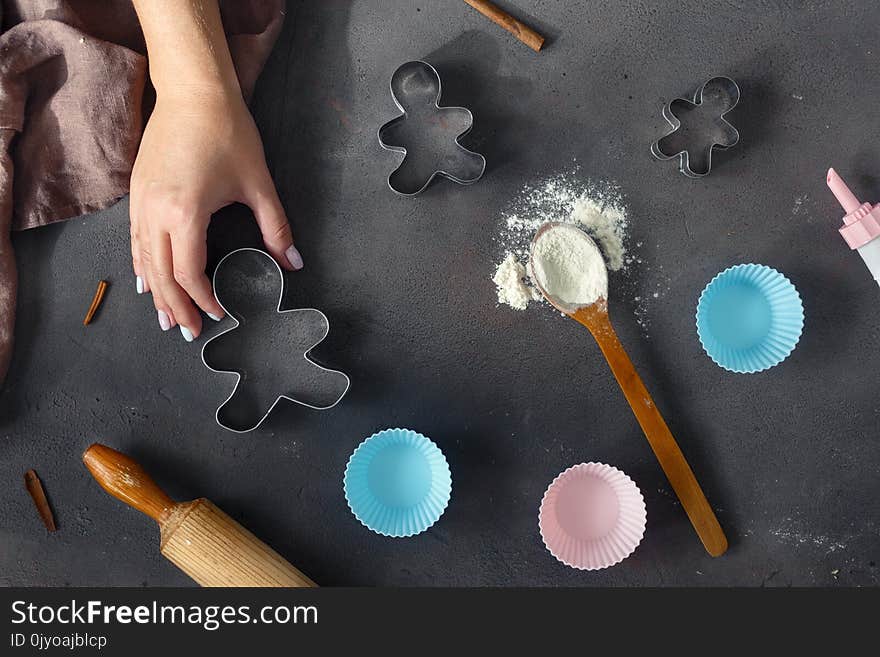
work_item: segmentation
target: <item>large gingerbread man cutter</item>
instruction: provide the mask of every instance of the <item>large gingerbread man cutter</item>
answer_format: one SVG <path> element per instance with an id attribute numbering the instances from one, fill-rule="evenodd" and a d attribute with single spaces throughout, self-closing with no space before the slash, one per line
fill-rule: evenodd
<path id="1" fill-rule="evenodd" d="M 393 74 L 390 86 L 394 101 L 403 114 L 382 125 L 378 132 L 379 143 L 383 148 L 404 154 L 404 158 L 388 179 L 389 187 L 398 194 L 408 196 L 420 194 L 437 175 L 465 185 L 477 182 L 487 167 L 485 158 L 461 145 L 460 141 L 472 128 L 474 118 L 468 109 L 461 107 L 440 107 L 442 91 L 439 74 L 433 66 L 424 61 L 411 61 L 400 66 Z"/>
<path id="2" fill-rule="evenodd" d="M 281 310 L 284 282 L 282 270 L 272 257 L 259 249 L 246 248 L 234 251 L 223 258 L 216 268 L 213 281 L 215 296 L 228 315 L 234 320 L 235 326 L 207 341 L 202 350 L 202 360 L 210 370 L 236 376 L 235 388 L 216 412 L 217 423 L 231 431 L 242 433 L 256 429 L 283 398 L 312 409 L 325 410 L 336 405 L 348 391 L 350 380 L 345 373 L 323 367 L 309 357 L 309 352 L 329 334 L 329 321 L 322 312 L 311 308 Z"/>

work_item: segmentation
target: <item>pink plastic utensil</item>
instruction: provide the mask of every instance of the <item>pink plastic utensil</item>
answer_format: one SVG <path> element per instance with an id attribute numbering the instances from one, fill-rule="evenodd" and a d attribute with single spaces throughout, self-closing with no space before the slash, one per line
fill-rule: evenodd
<path id="1" fill-rule="evenodd" d="M 828 169 L 826 180 L 827 184 L 846 213 L 843 219 L 844 225 L 838 230 L 851 249 L 857 251 L 869 269 L 874 279 L 880 284 L 880 238 L 880 204 L 861 203 L 834 169 Z"/>

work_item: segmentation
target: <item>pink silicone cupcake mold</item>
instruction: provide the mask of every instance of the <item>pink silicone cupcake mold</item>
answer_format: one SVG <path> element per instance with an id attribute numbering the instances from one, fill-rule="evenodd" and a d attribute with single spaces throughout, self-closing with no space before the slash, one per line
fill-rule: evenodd
<path id="1" fill-rule="evenodd" d="M 572 466 L 556 477 L 545 493 L 539 510 L 539 530 L 544 543 L 552 555 L 567 566 L 584 570 L 596 570 L 615 565 L 630 555 L 642 540 L 646 524 L 646 509 L 643 497 L 633 480 L 617 468 L 599 463 L 591 462 Z"/>

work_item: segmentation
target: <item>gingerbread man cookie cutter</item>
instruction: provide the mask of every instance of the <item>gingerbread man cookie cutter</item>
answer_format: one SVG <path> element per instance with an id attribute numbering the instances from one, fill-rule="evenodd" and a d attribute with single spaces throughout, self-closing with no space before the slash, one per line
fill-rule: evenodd
<path id="1" fill-rule="evenodd" d="M 284 278 L 281 268 L 273 258 L 259 249 L 242 248 L 223 256 L 214 273 L 213 284 L 216 299 L 236 325 L 209 339 L 203 346 L 201 355 L 204 365 L 212 371 L 236 376 L 235 387 L 215 413 L 217 424 L 230 431 L 243 434 L 258 428 L 282 399 L 316 410 L 328 410 L 340 402 L 350 388 L 350 379 L 345 373 L 324 367 L 310 357 L 310 352 L 329 335 L 329 320 L 322 312 L 313 308 L 282 309 Z"/>
<path id="2" fill-rule="evenodd" d="M 462 146 L 460 140 L 469 133 L 473 125 L 473 116 L 469 109 L 461 107 L 440 107 L 442 88 L 439 74 L 433 66 L 423 61 L 411 61 L 400 66 L 392 76 L 390 86 L 392 97 L 402 114 L 381 126 L 378 131 L 378 141 L 384 149 L 405 154 L 400 164 L 388 177 L 388 185 L 395 192 L 403 196 L 413 196 L 423 192 L 438 175 L 460 184 L 469 185 L 481 179 L 486 167 L 485 157 Z"/>
<path id="3" fill-rule="evenodd" d="M 715 149 L 726 150 L 739 142 L 739 133 L 724 117 L 738 105 L 741 90 L 733 79 L 719 75 L 710 79 L 697 89 L 692 100 L 685 98 L 676 98 L 663 107 L 662 115 L 672 128 L 650 146 L 652 155 L 659 160 L 679 159 L 679 171 L 687 177 L 697 178 L 709 175 L 712 167 L 712 154 Z"/>

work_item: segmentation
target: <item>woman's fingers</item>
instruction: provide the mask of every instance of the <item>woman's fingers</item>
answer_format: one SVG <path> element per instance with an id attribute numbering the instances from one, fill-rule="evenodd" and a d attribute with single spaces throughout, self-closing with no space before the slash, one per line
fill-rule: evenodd
<path id="1" fill-rule="evenodd" d="M 193 301 L 212 319 L 219 321 L 225 313 L 214 296 L 211 284 L 205 273 L 207 254 L 205 236 L 199 227 L 199 222 L 181 222 L 179 231 L 171 235 L 159 229 L 151 235 L 139 230 L 136 214 L 132 213 L 131 237 L 133 266 L 137 277 L 136 282 L 138 293 L 152 292 L 159 325 L 164 332 L 179 324 L 181 333 L 187 341 L 191 341 L 200 334 L 202 326 L 201 316 L 193 306 Z"/>
<path id="2" fill-rule="evenodd" d="M 152 294 L 153 302 L 157 312 L 157 317 L 160 328 L 165 332 L 176 325 L 176 321 L 170 308 L 163 298 L 161 293 L 158 289 L 154 289 Z M 141 248 L 139 254 L 139 260 L 142 273 L 141 277 L 144 282 L 145 289 L 150 289 L 149 281 L 152 276 L 152 253 L 148 242 L 139 239 L 138 242 Z M 154 284 L 152 287 L 157 288 Z"/>
<path id="3" fill-rule="evenodd" d="M 247 203 L 253 211 L 265 245 L 270 254 L 286 269 L 300 270 L 303 266 L 303 261 L 299 252 L 294 245 L 291 229 L 285 213 L 268 170 L 264 167 L 251 183 L 247 193 Z"/>
<path id="4" fill-rule="evenodd" d="M 133 236 L 132 239 L 132 246 L 133 266 L 136 277 L 136 290 L 138 294 L 149 293 L 151 290 L 149 282 L 149 275 L 141 260 L 141 249 L 139 244 Z"/>
<path id="5" fill-rule="evenodd" d="M 192 224 L 181 233 L 172 235 L 172 248 L 174 279 L 177 283 L 186 293 L 209 317 L 215 321 L 221 320 L 225 312 L 215 298 L 211 284 L 205 272 L 207 257 L 207 249 L 204 235 L 194 231 L 191 227 L 196 224 Z"/>
<path id="6" fill-rule="evenodd" d="M 136 276 L 136 290 L 138 294 L 142 294 L 150 292 L 149 278 L 149 268 L 145 263 L 143 258 L 144 244 L 141 238 L 141 224 L 139 220 L 139 214 L 134 197 L 130 197 L 129 203 L 130 225 L 130 241 L 131 245 L 133 269 Z"/>
<path id="7" fill-rule="evenodd" d="M 133 269 L 136 276 L 136 289 L 138 294 L 142 294 L 149 291 L 148 277 L 143 265 L 141 255 L 141 247 L 139 239 L 139 225 L 134 207 L 130 205 L 130 241 Z"/>
<path id="8" fill-rule="evenodd" d="M 157 311 L 161 311 L 170 317 L 174 317 L 185 340 L 190 342 L 201 333 L 201 318 L 186 292 L 176 280 L 170 234 L 155 231 L 151 236 L 151 274 L 150 279 Z M 163 317 L 160 313 L 159 319 L 162 326 Z"/>

